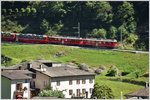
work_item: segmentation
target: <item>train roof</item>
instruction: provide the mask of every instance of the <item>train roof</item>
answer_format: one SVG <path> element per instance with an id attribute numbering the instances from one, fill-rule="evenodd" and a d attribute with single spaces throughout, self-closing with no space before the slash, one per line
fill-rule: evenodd
<path id="1" fill-rule="evenodd" d="M 81 38 L 73 37 L 69 37 L 55 36 L 49 36 L 49 38 L 57 38 L 70 39 L 77 39 L 82 40 L 80 39 L 84 40 L 97 41 L 111 42 L 117 42 L 117 40 L 113 39 L 104 39 L 90 38 Z"/>

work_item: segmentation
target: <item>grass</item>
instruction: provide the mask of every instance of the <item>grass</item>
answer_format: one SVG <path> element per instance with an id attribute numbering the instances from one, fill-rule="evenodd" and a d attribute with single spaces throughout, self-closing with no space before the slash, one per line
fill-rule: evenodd
<path id="1" fill-rule="evenodd" d="M 42 44 L 28 44 L 2 43 L 2 47 L 1 48 L 2 54 L 3 54 L 13 59 L 11 63 L 9 64 L 15 64 L 20 62 L 24 60 L 33 60 L 41 58 L 46 59 L 63 62 L 74 61 L 78 63 L 85 63 L 89 65 L 91 67 L 98 67 L 101 65 L 103 65 L 107 67 L 108 70 L 111 65 L 116 65 L 119 70 L 122 71 L 130 72 L 130 74 L 124 77 L 132 78 L 135 77 L 134 73 L 135 71 L 139 71 L 141 75 L 146 72 L 148 72 L 148 65 L 149 63 L 148 54 L 139 54 L 133 53 L 123 52 L 108 50 L 86 49 L 88 48 L 77 48 L 60 45 Z M 142 87 L 142 86 L 126 83 L 119 82 L 115 81 L 107 80 L 107 77 L 104 75 L 108 72 L 107 71 L 103 71 L 105 72 L 101 74 L 103 75 L 96 76 L 96 82 L 97 82 L 102 85 L 103 84 L 105 84 L 112 88 L 115 98 L 120 98 L 120 93 L 122 90 L 123 94 L 133 91 L 134 91 Z M 54 55 L 59 52 L 63 52 L 65 54 L 57 58 Z M 136 80 L 148 81 L 148 78 L 146 78 L 141 77 Z"/>
<path id="2" fill-rule="evenodd" d="M 143 86 L 141 86 L 133 84 L 127 83 L 116 81 L 107 80 L 105 77 L 97 76 L 96 77 L 96 82 L 100 85 L 106 85 L 111 88 L 113 93 L 115 97 L 115 99 L 120 99 L 121 97 L 121 93 L 122 91 L 123 95 L 128 93 L 132 91 L 135 91 L 141 88 L 143 88 Z"/>
<path id="3" fill-rule="evenodd" d="M 89 65 L 91 67 L 99 67 L 99 65 L 103 65 L 107 67 L 109 67 L 112 65 L 116 65 L 120 70 L 130 72 L 134 72 L 135 70 L 139 70 L 142 72 L 144 72 L 148 70 L 148 54 L 138 54 L 125 52 L 121 52 L 108 50 L 97 50 L 89 49 L 81 48 L 83 49 L 69 47 L 65 46 L 54 45 L 46 44 L 40 45 L 42 44 L 22 44 L 24 45 L 18 44 L 9 44 L 6 43 L 2 44 L 2 54 L 6 55 L 12 58 L 13 58 L 13 62 L 18 63 L 22 61 L 23 60 L 29 60 L 41 58 L 54 60 L 55 61 L 59 61 L 63 62 L 70 61 L 75 61 L 79 63 L 85 63 Z M 65 55 L 64 55 L 60 57 L 54 57 L 54 55 L 58 52 L 64 52 Z"/>

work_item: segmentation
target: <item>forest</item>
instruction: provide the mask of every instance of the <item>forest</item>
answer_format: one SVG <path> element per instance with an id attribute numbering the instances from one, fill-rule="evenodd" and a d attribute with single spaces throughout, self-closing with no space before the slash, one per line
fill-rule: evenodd
<path id="1" fill-rule="evenodd" d="M 39 34 L 53 35 L 70 36 L 79 37 L 77 27 L 80 22 L 80 37 L 85 38 L 97 38 L 116 39 L 121 44 L 119 48 L 128 49 L 145 50 L 149 50 L 149 2 L 147 1 L 91 1 L 1 1 L 1 31 L 6 32 L 28 33 Z"/>

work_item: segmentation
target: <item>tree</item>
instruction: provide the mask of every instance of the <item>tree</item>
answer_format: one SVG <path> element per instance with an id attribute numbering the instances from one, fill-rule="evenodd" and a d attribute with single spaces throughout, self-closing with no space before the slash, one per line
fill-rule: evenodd
<path id="1" fill-rule="evenodd" d="M 41 22 L 40 28 L 42 33 L 47 33 L 49 29 L 49 24 L 47 20 L 46 19 L 42 19 L 44 20 Z"/>
<path id="2" fill-rule="evenodd" d="M 138 36 L 135 34 L 129 34 L 129 36 L 126 40 L 127 43 L 132 44 L 136 44 L 134 43 L 138 40 Z"/>
<path id="3" fill-rule="evenodd" d="M 129 33 L 135 33 L 136 29 L 136 25 L 135 16 L 134 18 L 135 14 L 134 8 L 133 4 L 130 3 L 125 1 L 124 3 L 123 1 L 123 4 L 119 6 L 118 6 L 117 10 L 118 8 L 116 15 L 115 15 L 119 23 L 118 25 L 119 27 L 123 25 L 124 25 L 124 27 L 129 35 Z"/>
<path id="4" fill-rule="evenodd" d="M 112 92 L 111 88 L 109 88 L 109 87 L 105 85 L 101 85 L 101 86 L 96 83 L 94 86 L 94 88 L 92 92 L 91 98 L 104 99 L 113 99 L 114 97 L 113 93 Z"/>
<path id="5" fill-rule="evenodd" d="M 122 41 L 120 40 L 125 39 L 126 35 L 127 37 L 128 32 L 125 26 L 126 25 L 121 25 L 118 29 L 118 35 L 117 35 L 119 40 Z"/>
<path id="6" fill-rule="evenodd" d="M 31 10 L 28 6 L 26 9 L 27 17 L 31 12 Z"/>
<path id="7" fill-rule="evenodd" d="M 106 2 L 104 1 L 102 2 L 95 2 L 93 6 L 96 6 L 94 7 L 98 10 L 96 10 L 97 14 L 96 18 L 101 20 L 102 21 L 106 21 L 104 22 L 110 23 L 112 20 L 113 15 L 112 10 L 112 6 L 108 3 L 110 2 Z"/>
<path id="8" fill-rule="evenodd" d="M 108 35 L 109 38 L 113 38 L 113 40 L 116 36 L 117 31 L 116 27 L 112 26 L 111 26 L 108 32 L 109 37 Z"/>
<path id="9" fill-rule="evenodd" d="M 106 38 L 106 30 L 104 28 L 100 28 L 99 30 L 98 28 L 97 35 L 98 37 L 102 38 Z"/>

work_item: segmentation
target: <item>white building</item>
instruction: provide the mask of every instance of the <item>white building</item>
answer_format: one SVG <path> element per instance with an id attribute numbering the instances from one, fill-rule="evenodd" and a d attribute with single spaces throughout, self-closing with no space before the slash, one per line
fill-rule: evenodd
<path id="1" fill-rule="evenodd" d="M 91 96 L 92 91 L 94 87 L 94 83 L 95 75 L 94 73 L 83 70 L 77 69 L 79 68 L 63 67 L 47 67 L 43 68 L 41 65 L 39 68 L 35 67 L 31 68 L 34 69 L 36 72 L 36 78 L 34 79 L 35 83 L 35 87 L 38 88 L 42 89 L 46 86 L 51 86 L 53 90 L 57 90 L 56 89 L 63 91 L 65 98 L 77 97 L 81 97 L 90 98 Z"/>
<path id="2" fill-rule="evenodd" d="M 21 98 L 25 98 L 29 99 L 30 97 L 30 81 L 31 77 L 26 75 L 32 74 L 33 73 L 27 70 L 8 70 L 6 71 L 2 71 L 1 76 L 1 92 L 2 90 L 1 95 L 2 99 L 17 99 L 18 96 L 21 96 Z"/>

